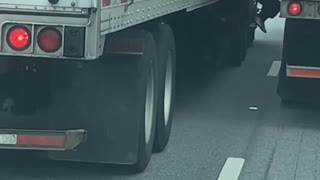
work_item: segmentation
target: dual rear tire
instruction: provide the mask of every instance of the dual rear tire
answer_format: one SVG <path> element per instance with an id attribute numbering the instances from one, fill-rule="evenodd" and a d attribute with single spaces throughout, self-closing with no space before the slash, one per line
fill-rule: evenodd
<path id="1" fill-rule="evenodd" d="M 155 31 L 148 31 L 143 28 L 139 29 L 130 29 L 108 35 L 105 45 L 104 54 L 96 61 L 53 61 L 50 70 L 52 101 L 49 112 L 43 113 L 45 117 L 41 117 L 38 119 L 47 119 L 50 124 L 50 129 L 86 129 L 88 133 L 85 143 L 81 144 L 76 152 L 50 152 L 49 157 L 56 160 L 76 161 L 128 165 L 129 172 L 138 173 L 144 171 L 149 163 L 153 152 L 162 152 L 168 143 L 171 130 L 174 102 L 175 80 L 175 51 L 174 36 L 169 25 L 159 23 Z"/>
<path id="2" fill-rule="evenodd" d="M 233 1 L 222 1 L 220 6 L 221 11 L 219 15 L 223 21 L 220 21 L 218 28 L 219 29 L 217 38 L 219 43 L 217 45 L 219 48 L 219 52 L 223 52 L 222 56 L 226 66 L 231 67 L 239 67 L 245 59 L 247 53 L 248 43 L 250 36 L 248 38 L 251 13 L 250 14 L 251 6 L 248 0 L 244 1 L 240 1 L 235 4 Z"/>
<path id="3" fill-rule="evenodd" d="M 168 24 L 162 22 L 158 23 L 157 27 L 153 33 L 156 40 L 157 48 L 158 65 L 159 77 L 159 87 L 157 116 L 156 127 L 156 131 L 154 147 L 154 152 L 159 152 L 163 151 L 168 143 L 171 132 L 172 123 L 174 108 L 175 93 L 176 65 L 175 39 L 174 34 L 171 28 Z"/>
<path id="4" fill-rule="evenodd" d="M 173 31 L 168 24 L 162 23 L 158 23 L 156 28 L 151 32 L 144 30 L 129 30 L 125 33 L 127 37 L 139 38 L 143 42 L 142 51 L 138 59 L 132 59 L 138 64 L 142 66 L 138 68 L 142 74 L 136 78 L 143 78 L 142 84 L 133 84 L 130 82 L 122 82 L 134 86 L 141 86 L 145 95 L 145 96 L 135 100 L 140 101 L 142 102 L 137 104 L 146 104 L 140 107 L 140 111 L 144 113 L 144 117 L 140 117 L 140 124 L 138 138 L 138 151 L 136 163 L 132 164 L 132 170 L 135 172 L 141 172 L 145 170 L 151 158 L 152 152 L 159 152 L 163 151 L 168 143 L 171 132 L 174 102 L 175 82 L 175 44 Z"/>

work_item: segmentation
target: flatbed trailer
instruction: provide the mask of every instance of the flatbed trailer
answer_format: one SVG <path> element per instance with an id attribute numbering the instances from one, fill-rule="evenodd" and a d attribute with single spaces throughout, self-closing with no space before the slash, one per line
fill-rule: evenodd
<path id="1" fill-rule="evenodd" d="M 174 109 L 175 70 L 176 48 L 180 48 L 189 38 L 198 39 L 203 36 L 212 43 L 204 47 L 200 42 L 194 49 L 209 49 L 209 53 L 218 49 L 229 52 L 227 65 L 240 66 L 246 55 L 248 32 L 254 33 L 251 28 L 252 4 L 250 0 L 235 2 L 228 0 L 85 0 L 1 0 L 0 5 L 0 85 L 0 109 L 0 145 L 0 149 L 45 150 L 52 159 L 61 160 L 132 165 L 133 170 L 140 172 L 147 168 L 152 152 L 163 151 L 169 140 Z"/>

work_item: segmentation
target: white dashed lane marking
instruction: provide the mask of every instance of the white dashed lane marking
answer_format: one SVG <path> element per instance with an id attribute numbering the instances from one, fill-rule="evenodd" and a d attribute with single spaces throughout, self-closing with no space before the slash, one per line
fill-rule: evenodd
<path id="1" fill-rule="evenodd" d="M 271 66 L 267 75 L 269 77 L 277 77 L 279 73 L 281 65 L 281 61 L 274 61 Z"/>
<path id="2" fill-rule="evenodd" d="M 227 159 L 223 168 L 217 180 L 238 180 L 240 174 L 245 161 L 244 159 L 240 158 L 233 158 L 231 157 Z"/>

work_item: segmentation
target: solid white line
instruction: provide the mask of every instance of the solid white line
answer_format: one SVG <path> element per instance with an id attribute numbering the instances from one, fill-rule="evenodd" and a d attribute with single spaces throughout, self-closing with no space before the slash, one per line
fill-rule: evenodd
<path id="1" fill-rule="evenodd" d="M 231 157 L 227 159 L 223 168 L 219 175 L 218 180 L 238 180 L 240 174 L 245 161 L 243 158 L 231 158 Z"/>
<path id="2" fill-rule="evenodd" d="M 267 76 L 272 77 L 277 77 L 279 73 L 281 66 L 281 61 L 274 61 L 271 66 L 267 75 Z"/>

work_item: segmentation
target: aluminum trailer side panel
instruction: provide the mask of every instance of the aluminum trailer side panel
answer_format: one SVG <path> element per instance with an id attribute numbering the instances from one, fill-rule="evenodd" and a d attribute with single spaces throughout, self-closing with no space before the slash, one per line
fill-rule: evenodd
<path id="1" fill-rule="evenodd" d="M 186 10 L 189 11 L 206 6 L 218 1 L 220 0 L 113 0 L 115 1 L 107 0 L 70 0 L 60 1 L 56 4 L 52 4 L 45 0 L 32 0 L 28 1 L 14 0 L 1 0 L 0 5 L 1 9 L 32 11 L 36 12 L 39 11 L 71 12 L 79 12 L 83 8 L 96 8 L 101 11 L 101 16 L 99 20 L 101 20 L 101 35 L 103 35 L 121 30 L 135 25 L 141 23 L 166 15 L 182 10 Z"/>
<path id="2" fill-rule="evenodd" d="M 0 54 L 12 56 L 43 57 L 62 59 L 93 60 L 99 58 L 102 53 L 105 37 L 104 35 L 115 32 L 176 12 L 183 10 L 190 11 L 212 4 L 221 0 L 111 0 L 68 0 L 64 1 L 60 0 L 57 4 L 50 4 L 48 0 L 32 0 L 28 1 L 16 0 L 2 0 L 0 3 L 0 8 L 2 15 L 2 19 L 0 19 L 0 28 L 2 29 Z M 22 52 L 14 50 L 6 46 L 6 40 L 2 34 L 6 34 L 5 27 L 9 24 L 27 24 L 32 29 L 36 29 L 40 26 L 61 26 L 63 33 L 66 26 L 76 27 L 81 27 L 85 28 L 85 37 L 83 48 L 84 54 L 76 58 L 63 54 L 64 47 L 60 48 L 58 52 L 54 53 L 48 53 L 36 52 L 37 44 L 35 40 L 32 41 L 29 50 Z M 80 19 L 88 23 L 75 24 L 74 23 Z M 32 38 L 37 36 L 36 32 L 32 30 L 31 34 Z"/>
<path id="3" fill-rule="evenodd" d="M 131 1 L 124 3 L 120 3 L 123 2 L 119 0 L 117 1 L 113 1 L 113 3 L 103 3 L 108 1 L 102 1 L 101 18 L 101 36 L 109 33 L 118 31 L 132 26 L 145 22 L 182 10 L 190 11 L 199 8 L 212 4 L 220 0 L 145 0 Z M 133 2 L 132 4 L 129 2 Z"/>
<path id="4" fill-rule="evenodd" d="M 48 0 L 30 0 L 26 1 L 20 0 L 1 0 L 0 5 L 0 7 L 17 8 L 25 8 L 38 6 L 55 7 L 67 7 L 82 8 L 97 7 L 98 3 L 101 0 L 60 0 L 56 5 L 52 5 Z"/>

